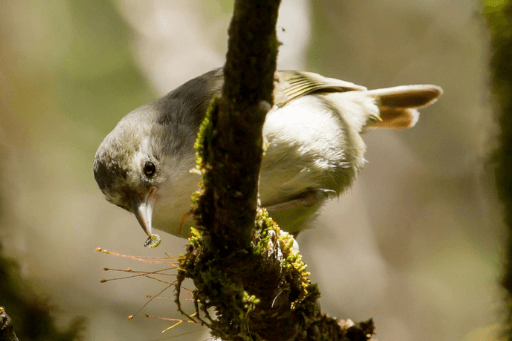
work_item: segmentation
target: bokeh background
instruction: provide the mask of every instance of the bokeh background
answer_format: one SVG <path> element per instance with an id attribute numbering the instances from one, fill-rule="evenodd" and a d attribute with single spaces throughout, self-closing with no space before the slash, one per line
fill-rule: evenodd
<path id="1" fill-rule="evenodd" d="M 408 341 L 447 340 L 497 340 L 503 310 L 498 282 L 503 255 L 504 230 L 493 182 L 490 156 L 496 142 L 488 66 L 490 37 L 478 1 L 445 1 L 395 0 L 324 1 L 283 0 L 278 26 L 280 41 L 279 68 L 304 69 L 375 88 L 427 82 L 443 86 L 445 93 L 435 105 L 423 110 L 418 126 L 408 131 L 370 131 L 366 136 L 368 163 L 351 191 L 327 204 L 313 229 L 300 234 L 300 248 L 314 280 L 320 284 L 323 310 L 337 317 L 358 320 L 374 317 L 378 340 Z M 51 302 L 59 326 L 65 326 L 78 315 L 86 318 L 85 340 L 208 340 L 208 334 L 196 325 L 182 325 L 161 335 L 170 322 L 147 319 L 141 314 L 180 318 L 172 301 L 160 300 L 149 305 L 131 321 L 126 319 L 162 288 L 162 284 L 143 278 L 99 283 L 115 274 L 102 272 L 104 267 L 153 270 L 159 268 L 97 253 L 96 246 L 130 255 L 163 256 L 164 251 L 178 256 L 187 241 L 162 234 L 162 246 L 152 251 L 142 247 L 145 237 L 134 217 L 105 201 L 91 174 L 94 154 L 102 139 L 127 112 L 168 92 L 185 81 L 223 64 L 233 1 L 207 0 L 32 0 L 18 1 L 2 0 L 0 14 L 0 236 L 4 254 L 19 261 L 19 272 L 38 294 Z"/>

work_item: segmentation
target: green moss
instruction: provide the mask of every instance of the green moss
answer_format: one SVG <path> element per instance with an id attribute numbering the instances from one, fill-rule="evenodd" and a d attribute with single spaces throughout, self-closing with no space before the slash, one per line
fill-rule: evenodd
<path id="1" fill-rule="evenodd" d="M 181 284 L 185 278 L 192 278 L 196 288 L 193 293 L 196 304 L 197 319 L 211 329 L 213 336 L 224 338 L 232 334 L 234 325 L 241 335 L 250 335 L 248 314 L 255 309 L 259 301 L 255 296 L 247 293 L 239 284 L 234 282 L 229 274 L 225 269 L 218 256 L 204 251 L 204 243 L 207 242 L 200 231 L 192 228 L 193 236 L 189 238 L 191 244 L 186 255 L 181 255 L 179 259 L 180 268 L 178 272 L 178 280 L 176 284 L 176 302 L 180 311 L 186 315 L 190 316 L 182 311 L 179 299 Z M 215 307 L 217 312 L 221 312 L 215 320 L 209 316 L 208 311 L 210 307 Z"/>
<path id="2" fill-rule="evenodd" d="M 292 236 L 286 233 L 281 233 L 279 227 L 265 209 L 259 209 L 256 216 L 254 237 L 250 249 L 243 249 L 227 256 L 217 249 L 211 239 L 209 232 L 200 228 L 192 228 L 187 253 L 179 257 L 179 268 L 176 286 L 176 302 L 180 311 L 191 319 L 196 319 L 209 327 L 213 336 L 222 338 L 235 337 L 244 340 L 258 340 L 259 336 L 251 334 L 251 314 L 261 314 L 258 308 L 262 298 L 247 291 L 243 283 L 256 282 L 259 276 L 265 275 L 265 270 L 257 267 L 264 263 L 266 257 L 273 252 L 273 248 L 279 247 L 281 254 L 280 264 L 281 272 L 275 283 L 280 283 L 280 290 L 289 294 L 292 299 L 292 309 L 306 312 L 319 296 L 316 286 L 311 285 L 305 265 L 297 251 L 293 250 L 294 241 Z M 218 100 L 214 100 L 201 127 L 196 144 L 198 166 L 206 182 L 208 178 L 208 150 L 211 146 L 211 142 L 207 141 L 213 137 L 212 114 L 215 115 L 215 108 L 218 104 Z M 197 314 L 194 318 L 182 311 L 179 299 L 181 284 L 186 278 L 191 278 L 196 288 L 193 293 L 195 301 Z M 204 187 L 193 195 L 194 208 L 196 215 L 205 195 Z M 212 320 L 207 311 L 213 307 L 217 310 L 217 318 Z M 201 216 L 197 221 L 201 222 Z"/>
<path id="3" fill-rule="evenodd" d="M 211 148 L 211 143 L 212 139 L 216 136 L 213 123 L 217 116 L 218 111 L 220 102 L 220 97 L 214 97 L 211 102 L 207 110 L 205 117 L 202 122 L 199 131 L 196 141 L 194 146 L 196 150 L 196 159 L 197 169 L 200 170 L 204 178 L 205 171 L 208 167 L 207 165 L 212 163 L 208 156 L 208 152 Z"/>
<path id="4" fill-rule="evenodd" d="M 268 215 L 267 210 L 261 209 L 257 212 L 255 238 L 252 249 L 234 254 L 229 257 L 221 257 L 218 251 L 209 246 L 210 241 L 207 233 L 198 229 L 191 228 L 192 235 L 189 239 L 190 244 L 186 254 L 179 257 L 180 265 L 176 287 L 176 301 L 180 311 L 186 315 L 181 309 L 179 298 L 181 284 L 185 278 L 190 278 L 194 281 L 197 319 L 211 329 L 212 336 L 224 338 L 236 336 L 241 339 L 259 340 L 258 336 L 250 333 L 251 315 L 258 310 L 258 305 L 262 302 L 259 297 L 244 290 L 242 275 L 251 272 L 253 264 L 262 264 L 265 257 L 273 247 L 279 247 L 282 253 L 281 266 L 283 270 L 279 281 L 281 290 L 291 294 L 294 299 L 292 303 L 292 309 L 299 311 L 308 311 L 319 296 L 317 287 L 311 284 L 308 278 L 309 274 L 306 270 L 306 266 L 297 251 L 293 251 L 293 237 L 287 234 L 281 234 L 278 225 Z M 208 310 L 213 307 L 217 310 L 218 317 L 214 320 L 207 314 Z M 249 269 L 243 268 L 249 264 Z M 253 276 L 260 276 L 256 272 Z M 243 274 L 238 278 L 237 274 Z"/>
<path id="5" fill-rule="evenodd" d="M 318 296 L 316 287 L 311 286 L 305 265 L 297 251 L 293 250 L 293 236 L 281 232 L 279 227 L 264 209 L 258 209 L 254 222 L 242 213 L 249 209 L 253 210 L 257 192 L 246 189 L 257 183 L 259 166 L 250 171 L 242 166 L 244 161 L 259 165 L 253 161 L 261 157 L 261 129 L 266 111 L 258 104 L 262 98 L 271 104 L 272 98 L 273 72 L 266 74 L 264 80 L 243 75 L 256 71 L 259 76 L 264 68 L 238 68 L 229 63 L 229 51 L 225 69 L 226 82 L 222 94 L 231 100 L 222 103 L 223 109 L 230 113 L 229 122 L 231 129 L 239 129 L 237 134 L 230 135 L 225 129 L 222 136 L 216 130 L 221 128 L 219 117 L 221 101 L 218 97 L 212 100 L 201 125 L 195 145 L 197 160 L 197 168 L 204 178 L 200 190 L 193 195 L 193 210 L 198 228 L 193 228 L 186 254 L 179 257 L 179 268 L 176 286 L 176 301 L 179 310 L 183 313 L 179 299 L 181 284 L 187 278 L 192 279 L 196 288 L 193 292 L 197 315 L 193 317 L 209 327 L 213 337 L 237 340 L 262 340 L 265 333 L 269 333 L 269 327 L 277 318 L 288 326 L 287 335 L 292 335 L 295 329 L 293 311 L 307 311 Z M 256 142 L 256 148 L 246 150 L 241 155 L 238 141 Z M 274 33 L 270 48 L 257 45 L 263 49 L 277 51 L 274 26 L 270 26 L 269 34 Z M 238 199 L 237 195 L 245 199 L 245 206 L 237 211 Z M 284 291 L 286 299 L 274 307 L 274 302 Z M 236 82 L 240 79 L 254 79 L 256 82 Z M 208 309 L 215 309 L 215 319 L 209 315 Z M 240 116 L 251 108 L 253 115 Z M 272 61 L 266 59 L 264 63 L 275 64 L 275 53 Z M 232 182 L 236 182 L 237 192 L 233 189 Z M 283 330 L 279 330 L 280 338 L 284 337 Z M 255 127 L 249 132 L 246 127 Z M 264 58 L 270 58 L 265 51 Z M 228 167 L 235 169 L 232 173 Z M 241 43 L 248 43 L 242 39 Z M 231 84 L 227 81 L 231 77 Z"/>
<path id="6" fill-rule="evenodd" d="M 268 248 L 271 247 L 270 236 L 273 235 L 277 236 L 278 243 L 283 256 L 282 267 L 290 272 L 291 277 L 293 280 L 292 287 L 295 286 L 301 290 L 296 300 L 292 302 L 292 306 L 295 306 L 306 297 L 310 283 L 309 277 L 310 273 L 306 271 L 307 266 L 303 261 L 298 251 L 293 250 L 294 239 L 289 233 L 282 233 L 276 222 L 271 217 L 270 218 L 266 209 L 259 209 L 256 218 L 256 226 L 260 233 L 260 239 L 254 248 L 254 254 L 261 254 L 268 251 Z M 271 231 L 275 232 L 272 234 L 269 232 Z M 288 275 L 286 272 L 284 275 Z"/>

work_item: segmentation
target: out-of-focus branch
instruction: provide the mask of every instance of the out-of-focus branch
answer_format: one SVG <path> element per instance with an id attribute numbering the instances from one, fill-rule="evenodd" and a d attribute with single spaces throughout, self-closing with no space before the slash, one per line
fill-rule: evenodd
<path id="1" fill-rule="evenodd" d="M 188 317 L 198 319 L 209 327 L 213 336 L 226 340 L 350 340 L 365 341 L 370 339 L 374 329 L 372 320 L 358 324 L 334 319 L 322 313 L 317 300 L 320 296 L 317 286 L 310 283 L 306 267 L 298 253 L 292 249 L 293 237 L 280 233 L 279 228 L 257 204 L 259 171 L 263 153 L 263 126 L 266 114 L 273 104 L 273 87 L 278 45 L 275 30 L 280 0 L 237 0 L 229 32 L 227 60 L 224 69 L 225 79 L 221 98 L 213 102 L 201 127 L 197 144 L 199 167 L 203 175 L 204 190 L 199 194 L 195 215 L 201 229 L 192 237 L 186 255 L 180 256 L 176 301 L 182 312 L 179 298 L 182 280 L 191 278 L 195 285 L 196 314 Z M 217 314 L 212 317 L 211 310 Z"/>
<path id="2" fill-rule="evenodd" d="M 0 341 L 19 341 L 14 332 L 14 328 L 13 326 L 12 319 L 8 316 L 3 307 L 0 307 Z"/>
<path id="3" fill-rule="evenodd" d="M 512 62 L 512 25 L 512 0 L 498 2 L 486 1 L 485 13 L 492 36 L 492 57 L 491 68 L 493 75 L 493 87 L 496 101 L 496 118 L 500 127 L 498 147 L 494 155 L 496 184 L 498 193 L 502 203 L 505 222 L 508 228 L 508 236 L 507 253 L 502 280 L 502 285 L 507 290 L 506 302 L 508 306 L 507 331 L 508 339 L 512 339 Z"/>

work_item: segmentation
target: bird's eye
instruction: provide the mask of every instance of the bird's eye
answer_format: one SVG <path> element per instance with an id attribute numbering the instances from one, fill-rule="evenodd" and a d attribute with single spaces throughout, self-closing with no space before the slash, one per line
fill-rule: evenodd
<path id="1" fill-rule="evenodd" d="M 147 177 L 151 177 L 155 174 L 156 170 L 156 168 L 153 162 L 149 161 L 146 161 L 143 169 L 145 174 Z"/>

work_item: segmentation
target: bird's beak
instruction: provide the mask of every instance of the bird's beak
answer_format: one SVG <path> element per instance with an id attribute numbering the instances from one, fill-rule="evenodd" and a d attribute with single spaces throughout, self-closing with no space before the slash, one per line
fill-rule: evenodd
<path id="1" fill-rule="evenodd" d="M 157 188 L 153 185 L 146 194 L 142 200 L 135 198 L 131 198 L 131 207 L 133 212 L 145 233 L 150 237 L 152 233 L 152 214 L 154 206 L 158 198 L 157 192 Z"/>

